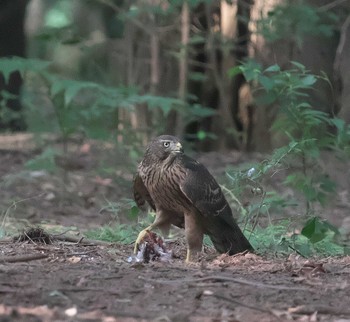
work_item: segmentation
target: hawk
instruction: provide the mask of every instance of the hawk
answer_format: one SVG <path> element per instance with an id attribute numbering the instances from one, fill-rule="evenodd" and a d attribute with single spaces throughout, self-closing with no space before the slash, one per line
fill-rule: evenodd
<path id="1" fill-rule="evenodd" d="M 181 143 L 175 136 L 163 135 L 152 140 L 147 147 L 143 160 L 139 164 L 137 173 L 134 180 L 134 200 L 141 209 L 147 202 L 156 213 L 155 221 L 148 227 L 140 232 L 135 243 L 135 253 L 137 252 L 139 244 L 146 234 L 154 228 L 159 228 L 164 235 L 168 235 L 171 224 L 184 229 L 187 243 L 187 262 L 195 261 L 202 248 L 204 234 L 208 235 L 217 251 L 231 255 L 248 250 L 254 250 L 234 220 L 231 209 L 220 187 L 207 168 L 197 161 L 184 154 Z"/>

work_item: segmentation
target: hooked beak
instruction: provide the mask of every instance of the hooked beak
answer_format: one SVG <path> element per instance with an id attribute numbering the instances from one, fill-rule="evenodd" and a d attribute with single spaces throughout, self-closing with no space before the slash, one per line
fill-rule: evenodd
<path id="1" fill-rule="evenodd" d="M 181 144 L 182 143 L 178 142 L 172 146 L 172 152 L 179 153 L 183 153 L 183 149 Z"/>

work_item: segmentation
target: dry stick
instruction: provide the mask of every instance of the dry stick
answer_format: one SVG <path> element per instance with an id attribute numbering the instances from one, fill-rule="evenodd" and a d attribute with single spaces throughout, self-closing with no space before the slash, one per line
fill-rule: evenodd
<path id="1" fill-rule="evenodd" d="M 55 238 L 56 236 L 60 236 L 64 235 L 69 232 L 73 232 L 76 230 L 72 229 L 68 229 L 63 232 L 58 234 L 53 234 L 52 237 Z"/>
<path id="2" fill-rule="evenodd" d="M 109 246 L 113 244 L 108 242 L 97 240 L 88 239 L 84 237 L 65 236 L 54 236 L 52 237 L 56 240 L 62 241 L 75 243 L 87 246 L 88 245 L 92 245 Z"/>
<path id="3" fill-rule="evenodd" d="M 0 257 L 0 263 L 10 263 L 21 262 L 25 262 L 35 260 L 44 259 L 42 258 L 46 258 L 50 255 L 44 254 L 32 254 L 28 255 L 12 256 L 8 256 Z"/>
<path id="4" fill-rule="evenodd" d="M 232 282 L 240 284 L 252 286 L 260 288 L 267 288 L 279 290 L 284 290 L 305 291 L 314 292 L 314 290 L 298 287 L 293 287 L 274 285 L 266 284 L 258 282 L 251 281 L 243 279 L 238 279 L 229 277 L 219 276 L 209 276 L 201 278 L 188 279 L 168 280 L 160 280 L 148 279 L 140 276 L 139 278 L 144 280 L 146 281 L 159 283 L 163 284 L 186 283 L 190 283 L 206 281 L 213 280 L 227 282 Z"/>
<path id="5" fill-rule="evenodd" d="M 28 235 L 25 231 L 24 234 L 34 245 L 37 245 Z"/>

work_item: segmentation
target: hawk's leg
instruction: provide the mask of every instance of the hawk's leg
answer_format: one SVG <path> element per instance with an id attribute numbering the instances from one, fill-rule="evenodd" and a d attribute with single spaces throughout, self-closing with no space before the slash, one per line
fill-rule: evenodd
<path id="1" fill-rule="evenodd" d="M 167 236 L 169 234 L 170 226 L 171 225 L 168 216 L 165 215 L 162 211 L 158 211 L 156 215 L 156 218 L 154 222 L 149 226 L 141 231 L 138 236 L 135 242 L 134 251 L 136 255 L 139 249 L 139 245 L 144 237 L 146 236 L 148 232 L 154 230 L 152 229 L 159 228 L 161 231 L 163 236 Z"/>
<path id="2" fill-rule="evenodd" d="M 203 239 L 204 233 L 202 228 L 200 224 L 198 223 L 197 214 L 193 213 L 188 213 L 190 214 L 185 214 L 185 232 L 187 243 L 187 253 L 186 262 L 192 262 L 198 260 L 198 255 L 202 250 Z"/>

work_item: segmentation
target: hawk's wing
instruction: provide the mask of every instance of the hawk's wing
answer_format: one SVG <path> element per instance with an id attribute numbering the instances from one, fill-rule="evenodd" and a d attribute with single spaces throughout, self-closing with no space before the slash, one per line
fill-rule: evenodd
<path id="1" fill-rule="evenodd" d="M 134 199 L 136 203 L 139 208 L 143 208 L 145 205 L 145 201 L 146 203 L 146 200 L 153 210 L 157 210 L 156 209 L 155 205 L 148 191 L 141 178 L 139 174 L 137 173 L 134 179 L 133 187 Z"/>
<path id="2" fill-rule="evenodd" d="M 203 216 L 217 216 L 225 214 L 228 212 L 231 216 L 231 211 L 227 202 L 221 189 L 216 181 L 206 168 L 206 167 L 194 160 L 184 155 L 182 157 L 182 165 L 186 170 L 186 175 L 180 184 L 180 189 L 191 202 L 199 211 Z"/>
<path id="3" fill-rule="evenodd" d="M 231 255 L 248 250 L 253 249 L 249 242 L 246 238 L 233 218 L 231 209 L 227 202 L 223 193 L 217 182 L 203 165 L 184 155 L 181 158 L 181 166 L 185 168 L 186 174 L 183 178 L 180 184 L 180 188 L 183 193 L 202 215 L 201 220 L 201 224 L 205 231 L 209 236 L 217 250 L 222 253 L 228 253 Z"/>

